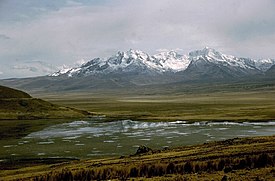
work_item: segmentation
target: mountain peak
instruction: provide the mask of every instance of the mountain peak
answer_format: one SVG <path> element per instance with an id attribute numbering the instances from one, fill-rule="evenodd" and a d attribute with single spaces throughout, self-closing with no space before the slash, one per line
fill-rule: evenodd
<path id="1" fill-rule="evenodd" d="M 128 49 L 130 50 L 124 51 L 126 52 L 122 51 L 120 51 L 114 56 L 116 57 L 120 57 L 122 59 L 130 59 L 128 58 L 133 59 L 145 60 L 150 56 L 144 52 L 140 50 Z"/>
<path id="2" fill-rule="evenodd" d="M 126 53 L 130 58 L 139 59 L 143 59 L 144 60 L 148 58 L 150 56 L 144 52 L 140 50 L 135 50 L 131 49 L 126 52 Z"/>
<path id="3" fill-rule="evenodd" d="M 125 52 L 128 54 L 143 54 L 144 52 L 140 50 L 134 49 L 130 49 Z"/>
<path id="4" fill-rule="evenodd" d="M 219 52 L 213 48 L 209 47 L 205 46 L 207 47 L 205 47 L 201 50 L 206 53 Z"/>
<path id="5" fill-rule="evenodd" d="M 219 57 L 219 59 L 222 55 L 223 54 L 219 52 L 214 49 L 209 47 L 206 47 L 201 50 L 198 50 L 190 52 L 189 55 L 190 56 L 194 57 L 201 56 L 206 57 L 204 56 L 215 57 Z"/>
<path id="6" fill-rule="evenodd" d="M 264 72 L 272 66 L 275 62 L 274 60 L 255 60 L 235 57 L 230 55 L 226 55 L 219 52 L 212 48 L 208 47 L 204 47 L 203 49 L 190 52 L 188 55 L 183 55 L 174 50 L 164 50 L 154 55 L 150 55 L 140 50 L 130 49 L 126 51 L 120 51 L 116 54 L 108 58 L 96 58 L 91 60 L 80 66 L 73 68 L 69 68 L 63 69 L 51 75 L 54 76 L 64 75 L 71 76 L 85 76 L 98 74 L 121 73 L 126 72 L 130 72 L 136 74 L 143 73 L 145 74 L 149 72 L 158 73 L 162 74 L 166 72 L 171 72 L 176 73 L 188 69 L 189 65 L 193 64 L 197 66 L 202 66 L 202 72 L 205 65 L 209 65 L 221 67 L 236 71 L 235 70 L 242 72 L 247 72 L 247 70 L 260 71 Z"/>
<path id="7" fill-rule="evenodd" d="M 152 56 L 158 59 L 165 60 L 165 59 L 178 58 L 182 57 L 184 55 L 181 55 L 175 51 L 173 50 L 164 50 L 166 51 L 162 51 L 155 55 Z"/>

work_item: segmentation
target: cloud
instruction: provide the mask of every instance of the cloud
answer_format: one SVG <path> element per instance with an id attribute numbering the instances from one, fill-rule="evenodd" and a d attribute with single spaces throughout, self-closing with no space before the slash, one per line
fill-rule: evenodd
<path id="1" fill-rule="evenodd" d="M 12 39 L 8 36 L 3 34 L 0 34 L 0 40 L 7 40 Z"/>
<path id="2" fill-rule="evenodd" d="M 26 77 L 24 76 L 30 77 L 44 75 L 48 75 L 53 73 L 59 69 L 55 66 L 51 64 L 45 63 L 47 62 L 37 61 L 26 61 L 24 62 L 16 62 L 16 64 L 11 66 L 10 71 L 6 74 L 10 75 L 14 75 L 14 73 L 16 73 L 18 77 Z"/>
<path id="3" fill-rule="evenodd" d="M 149 53 L 154 53 L 159 49 L 182 49 L 183 53 L 209 46 L 228 54 L 258 58 L 275 58 L 274 46 L 275 38 L 275 2 L 271 0 L 230 0 L 214 0 L 210 1 L 200 0 L 191 0 L 187 1 L 177 0 L 138 0 L 130 0 L 126 1 L 120 0 L 113 1 L 109 0 L 95 0 L 89 1 L 73 0 L 64 0 L 51 2 L 47 1 L 16 1 L 5 1 L 0 9 L 0 39 L 4 39 L 2 35 L 12 38 L 7 41 L 0 41 L 0 64 L 9 64 L 14 61 L 39 60 L 58 66 L 65 64 L 71 64 L 80 59 L 88 60 L 93 58 L 107 56 L 121 50 L 140 49 Z M 2 17 L 11 17 L 6 19 Z"/>
<path id="4" fill-rule="evenodd" d="M 54 66 L 50 64 L 40 61 L 26 61 L 28 62 L 24 62 L 18 63 L 19 64 L 13 66 L 13 70 L 14 69 L 28 70 L 32 72 L 36 72 L 40 71 L 46 73 L 52 73 L 52 72 L 57 70 L 58 69 Z"/>

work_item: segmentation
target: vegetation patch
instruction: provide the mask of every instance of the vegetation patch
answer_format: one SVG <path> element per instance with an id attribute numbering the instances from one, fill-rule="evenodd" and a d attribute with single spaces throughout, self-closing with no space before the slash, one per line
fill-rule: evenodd
<path id="1" fill-rule="evenodd" d="M 207 179 L 222 180 L 251 180 L 261 179 L 268 180 L 275 177 L 275 136 L 268 136 L 270 137 L 239 138 L 223 141 L 206 143 L 201 145 L 180 147 L 172 149 L 154 150 L 140 155 L 136 155 L 118 158 L 111 158 L 95 160 L 91 160 L 75 161 L 70 163 L 43 165 L 1 172 L 0 176 L 5 180 L 9 180 L 13 174 L 13 179 L 40 180 L 130 180 L 191 180 L 203 180 Z"/>

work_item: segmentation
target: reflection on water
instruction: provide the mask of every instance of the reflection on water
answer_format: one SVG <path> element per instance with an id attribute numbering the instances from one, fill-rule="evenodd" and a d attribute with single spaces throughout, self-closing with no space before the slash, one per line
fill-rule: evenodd
<path id="1" fill-rule="evenodd" d="M 124 120 L 109 122 L 102 120 L 91 119 L 87 121 L 77 121 L 57 125 L 49 127 L 41 131 L 32 133 L 21 139 L 16 144 L 6 145 L 2 145 L 5 150 L 5 155 L 9 156 L 13 155 L 35 157 L 76 157 L 83 158 L 100 157 L 118 155 L 128 155 L 134 153 L 139 145 L 146 145 L 153 148 L 158 149 L 165 147 L 171 147 L 195 144 L 218 140 L 222 140 L 230 138 L 252 136 L 267 135 L 271 135 L 275 133 L 275 122 L 255 122 L 251 123 L 247 122 L 240 123 L 230 122 L 199 122 L 189 123 L 185 121 L 165 122 L 144 122 L 128 120 Z"/>

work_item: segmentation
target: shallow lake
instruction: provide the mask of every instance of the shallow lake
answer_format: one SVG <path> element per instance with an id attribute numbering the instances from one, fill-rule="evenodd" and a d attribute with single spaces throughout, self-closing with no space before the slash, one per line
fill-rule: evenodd
<path id="1" fill-rule="evenodd" d="M 11 158 L 12 157 L 30 157 L 57 158 L 61 157 L 72 158 L 96 158 L 110 156 L 117 156 L 134 154 L 140 145 L 146 145 L 154 149 L 161 149 L 165 147 L 172 147 L 195 144 L 219 140 L 224 140 L 229 138 L 255 136 L 273 135 L 275 132 L 275 122 L 245 122 L 241 123 L 229 122 L 201 122 L 189 123 L 184 121 L 168 122 L 146 122 L 127 120 L 121 120 L 109 122 L 103 119 L 91 119 L 89 120 L 77 120 L 70 123 L 58 124 L 37 132 L 32 133 L 25 137 L 2 146 L 1 157 Z"/>

